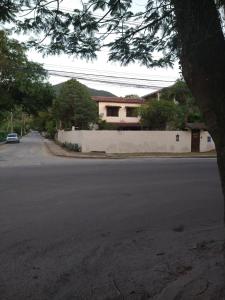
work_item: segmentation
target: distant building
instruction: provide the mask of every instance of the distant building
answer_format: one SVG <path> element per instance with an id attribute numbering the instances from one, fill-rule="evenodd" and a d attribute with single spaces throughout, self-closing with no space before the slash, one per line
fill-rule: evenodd
<path id="1" fill-rule="evenodd" d="M 112 97 L 96 96 L 92 96 L 92 99 L 98 103 L 99 116 L 108 123 L 114 125 L 118 129 L 141 129 L 140 121 L 140 117 L 138 115 L 138 108 L 144 104 L 144 99 L 140 98 L 132 98 Z"/>
<path id="2" fill-rule="evenodd" d="M 147 101 L 152 100 L 156 100 L 154 99 L 160 100 L 161 92 L 163 89 L 159 89 L 159 90 L 152 92 L 143 96 L 143 99 Z"/>

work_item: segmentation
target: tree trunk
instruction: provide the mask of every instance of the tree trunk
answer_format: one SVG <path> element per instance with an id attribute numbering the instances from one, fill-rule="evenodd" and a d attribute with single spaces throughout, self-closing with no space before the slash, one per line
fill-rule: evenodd
<path id="1" fill-rule="evenodd" d="M 217 152 L 217 161 L 221 179 L 223 194 L 225 199 L 225 42 L 222 30 L 218 11 L 213 0 L 172 0 L 175 9 L 176 23 L 176 28 L 178 35 L 178 44 L 180 61 L 184 78 L 197 101 L 202 112 L 206 123 L 215 143 Z M 224 211 L 224 221 L 225 219 L 225 209 Z"/>

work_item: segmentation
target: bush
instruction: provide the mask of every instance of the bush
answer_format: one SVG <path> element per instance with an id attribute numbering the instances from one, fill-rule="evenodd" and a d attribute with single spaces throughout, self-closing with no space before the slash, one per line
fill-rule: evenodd
<path id="1" fill-rule="evenodd" d="M 99 119 L 97 124 L 98 126 L 98 130 L 116 130 L 117 128 L 117 126 L 113 124 L 107 123 L 105 120 Z"/>
<path id="2" fill-rule="evenodd" d="M 61 145 L 71 151 L 77 152 L 81 152 L 81 146 L 79 144 L 75 143 L 76 144 L 66 142 Z"/>
<path id="3" fill-rule="evenodd" d="M 6 140 L 7 132 L 3 131 L 0 131 L 0 142 L 2 142 Z"/>
<path id="4" fill-rule="evenodd" d="M 46 137 L 52 139 L 54 139 L 55 135 L 57 132 L 54 120 L 50 120 L 46 122 Z"/>
<path id="5" fill-rule="evenodd" d="M 161 100 L 159 101 L 155 99 L 148 102 L 140 108 L 141 122 L 143 126 L 151 130 L 165 130 L 171 127 L 170 125 L 174 123 L 175 122 L 177 107 L 174 103 L 166 100 Z"/>

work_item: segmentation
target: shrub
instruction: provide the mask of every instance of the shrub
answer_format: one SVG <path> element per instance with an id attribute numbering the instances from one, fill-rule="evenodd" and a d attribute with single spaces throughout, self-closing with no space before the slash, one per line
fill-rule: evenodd
<path id="1" fill-rule="evenodd" d="M 57 132 L 54 120 L 50 120 L 46 122 L 47 138 L 54 139 L 56 132 Z"/>
<path id="2" fill-rule="evenodd" d="M 70 143 L 66 142 L 62 144 L 62 146 L 71 151 L 77 152 L 81 152 L 81 146 L 79 144 L 75 143 Z"/>
<path id="3" fill-rule="evenodd" d="M 0 142 L 2 142 L 6 140 L 7 132 L 3 131 L 0 131 Z"/>
<path id="4" fill-rule="evenodd" d="M 105 120 L 99 119 L 97 125 L 98 123 L 98 130 L 116 130 L 117 128 L 117 126 L 113 124 L 107 123 Z"/>

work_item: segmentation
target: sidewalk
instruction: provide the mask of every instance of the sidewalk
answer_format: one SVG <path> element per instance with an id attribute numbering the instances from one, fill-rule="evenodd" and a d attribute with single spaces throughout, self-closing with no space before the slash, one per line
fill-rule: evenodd
<path id="1" fill-rule="evenodd" d="M 111 159 L 115 159 L 120 158 L 118 155 L 110 154 L 95 152 L 87 153 L 77 152 L 71 151 L 59 145 L 55 142 L 50 140 L 46 140 L 44 143 L 49 153 L 55 156 L 71 158 L 83 158 L 102 159 L 106 159 L 110 158 Z"/>
<path id="2" fill-rule="evenodd" d="M 102 159 L 114 159 L 137 158 L 216 158 L 216 153 L 215 151 L 200 153 L 118 153 L 120 154 L 112 153 L 92 152 L 86 153 L 78 152 L 74 152 L 62 147 L 58 144 L 55 142 L 50 140 L 46 140 L 44 143 L 47 149 L 52 155 L 61 157 L 76 158 Z"/>

